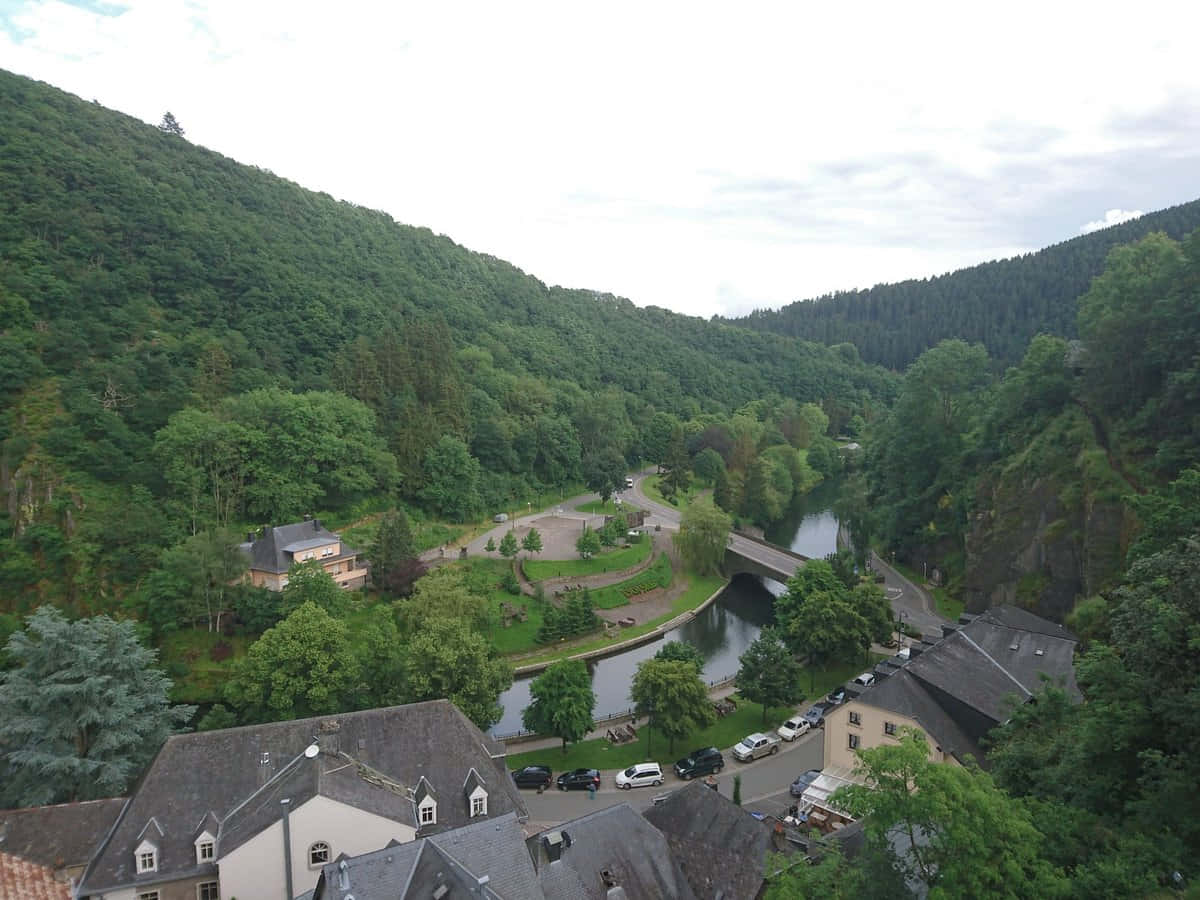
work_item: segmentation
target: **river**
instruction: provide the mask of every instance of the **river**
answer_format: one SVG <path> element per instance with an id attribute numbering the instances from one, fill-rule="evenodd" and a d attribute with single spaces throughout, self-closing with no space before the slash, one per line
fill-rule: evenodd
<path id="1" fill-rule="evenodd" d="M 628 710 L 632 705 L 629 688 L 638 663 L 653 656 L 666 641 L 676 640 L 691 643 L 699 649 L 705 660 L 701 676 L 710 683 L 735 675 L 739 666 L 739 657 L 758 635 L 762 627 L 773 620 L 773 597 L 783 590 L 783 586 L 771 580 L 739 575 L 732 580 L 713 604 L 693 619 L 651 642 L 593 662 L 593 688 L 597 698 L 594 716 L 600 718 Z M 790 515 L 767 532 L 768 540 L 811 558 L 819 558 L 835 552 L 838 522 L 832 510 L 838 487 L 836 480 L 820 485 L 796 503 Z M 519 679 L 499 698 L 504 710 L 502 718 L 491 730 L 493 734 L 509 734 L 522 730 L 521 711 L 531 702 L 529 683 L 535 675 Z"/>

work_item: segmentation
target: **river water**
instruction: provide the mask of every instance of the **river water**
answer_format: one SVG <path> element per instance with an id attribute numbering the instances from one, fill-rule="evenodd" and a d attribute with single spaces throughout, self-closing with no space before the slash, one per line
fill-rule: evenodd
<path id="1" fill-rule="evenodd" d="M 597 700 L 594 715 L 599 718 L 626 711 L 633 705 L 628 692 L 638 663 L 653 656 L 666 641 L 676 640 L 691 643 L 699 649 L 705 660 L 701 676 L 710 683 L 736 674 L 739 657 L 757 637 L 762 627 L 773 621 L 773 596 L 783 591 L 783 586 L 770 580 L 740 574 L 734 578 L 713 604 L 694 618 L 656 640 L 593 662 L 591 667 L 593 687 Z M 820 485 L 798 501 L 789 517 L 766 532 L 768 540 L 811 558 L 820 558 L 836 551 L 838 522 L 831 509 L 839 487 L 835 480 Z M 535 675 L 519 679 L 499 698 L 504 710 L 502 718 L 491 730 L 493 734 L 504 735 L 522 730 L 521 711 L 531 702 L 529 683 Z"/>

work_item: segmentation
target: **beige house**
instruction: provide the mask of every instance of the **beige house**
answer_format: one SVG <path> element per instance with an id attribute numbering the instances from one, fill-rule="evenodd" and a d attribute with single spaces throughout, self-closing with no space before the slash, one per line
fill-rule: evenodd
<path id="1" fill-rule="evenodd" d="M 931 761 L 963 764 L 969 756 L 981 764 L 985 761 L 978 742 L 992 729 L 1009 718 L 1013 704 L 1027 703 L 1047 680 L 1079 698 L 1072 662 L 1077 639 L 1060 625 L 1014 607 L 1001 606 L 976 616 L 964 615 L 958 625 L 943 625 L 943 639 L 931 645 L 913 645 L 908 661 L 895 658 L 875 668 L 876 682 L 825 715 L 823 775 L 831 776 L 805 792 L 805 802 L 819 805 L 829 792 L 830 783 L 854 778 L 857 751 L 897 742 L 902 727 L 914 727 L 927 735 Z"/>
<path id="2" fill-rule="evenodd" d="M 447 700 L 170 737 L 137 785 L 83 873 L 77 897 L 99 900 L 276 900 L 312 891 L 323 869 L 343 855 L 354 856 L 508 815 L 526 820 L 525 806 L 505 767 L 503 747 L 488 739 Z"/>
<path id="3" fill-rule="evenodd" d="M 307 519 L 300 523 L 265 528 L 258 533 L 247 533 L 247 541 L 239 546 L 249 559 L 248 577 L 253 585 L 281 592 L 288 583 L 288 573 L 293 565 L 316 559 L 341 588 L 359 588 L 365 584 L 368 570 L 358 559 L 358 551 L 345 546 L 338 535 L 324 528 L 319 519 Z"/>

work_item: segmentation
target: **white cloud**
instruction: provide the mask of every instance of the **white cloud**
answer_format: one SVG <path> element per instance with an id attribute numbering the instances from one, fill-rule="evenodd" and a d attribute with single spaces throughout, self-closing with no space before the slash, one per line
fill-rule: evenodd
<path id="1" fill-rule="evenodd" d="M 1139 210 L 1107 209 L 1103 219 L 1090 221 L 1081 226 L 1079 230 L 1081 234 L 1087 234 L 1140 217 L 1145 213 Z"/>
<path id="2" fill-rule="evenodd" d="M 754 2 L 737 6 L 611 3 L 602 11 L 559 3 L 322 3 L 305 0 L 127 0 L 81 7 L 61 0 L 19 0 L 14 13 L 0 0 L 0 65 L 155 123 L 170 108 L 193 141 L 343 199 L 376 208 L 512 262 L 549 283 L 591 288 L 702 315 L 780 304 L 831 290 L 929 274 L 1064 239 L 1101 204 L 1163 206 L 1200 196 L 1200 88 L 1190 36 L 1200 30 L 1200 6 L 1146 2 L 1132 18 L 1082 14 L 1070 4 L 1010 5 L 1003 16 L 959 4 L 857 4 L 850 8 Z M 1094 65 L 1117 55 L 1121 67 Z"/>

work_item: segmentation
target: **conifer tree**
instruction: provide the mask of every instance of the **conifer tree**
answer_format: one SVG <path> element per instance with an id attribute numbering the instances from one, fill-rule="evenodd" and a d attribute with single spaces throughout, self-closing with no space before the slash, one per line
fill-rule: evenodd
<path id="1" fill-rule="evenodd" d="M 183 726 L 195 712 L 195 706 L 172 706 L 167 702 L 171 683 L 157 667 L 157 653 L 140 645 L 133 622 L 117 622 L 104 616 L 70 622 L 54 607 L 43 606 L 27 619 L 26 628 L 11 635 L 5 650 L 13 669 L 0 673 L 0 806 L 18 807 L 114 796 L 125 791 L 169 734 Z"/>

